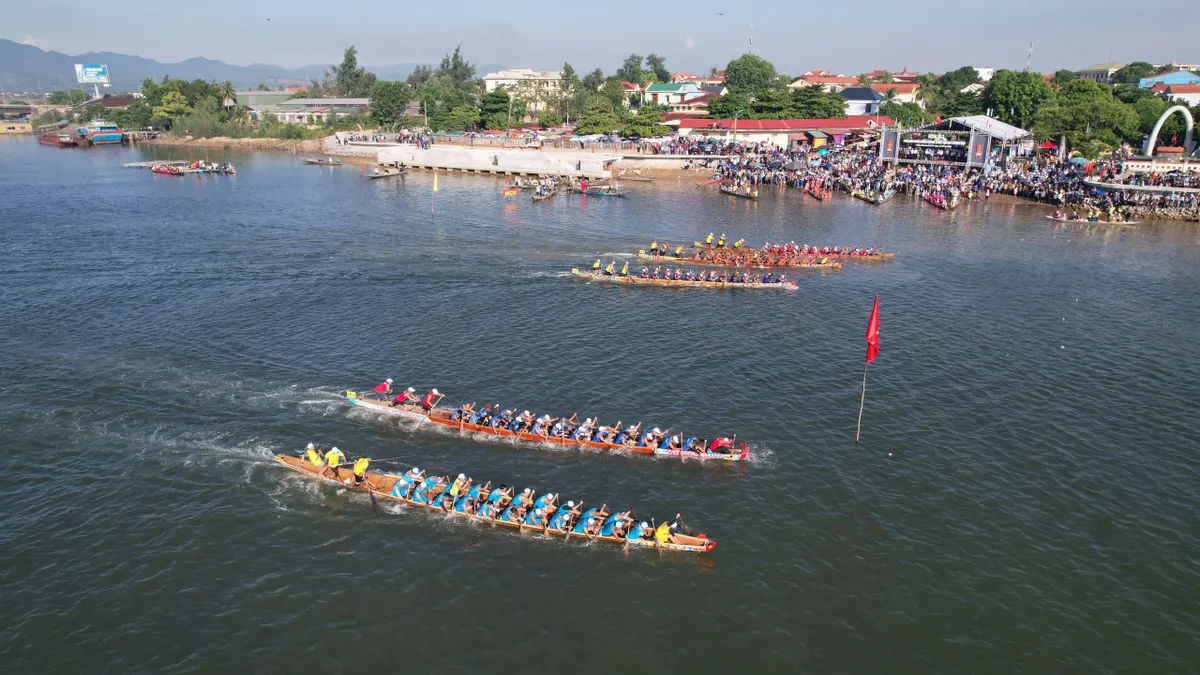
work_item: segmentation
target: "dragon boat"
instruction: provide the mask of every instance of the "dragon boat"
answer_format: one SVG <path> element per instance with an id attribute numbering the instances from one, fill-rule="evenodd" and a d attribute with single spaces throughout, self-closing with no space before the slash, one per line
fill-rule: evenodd
<path id="1" fill-rule="evenodd" d="M 867 202 L 874 205 L 880 205 L 891 199 L 895 193 L 891 190 L 886 190 L 882 192 L 875 191 L 855 190 L 850 191 L 851 196 Z"/>
<path id="2" fill-rule="evenodd" d="M 573 276 L 590 280 L 619 284 L 684 288 L 733 288 L 794 290 L 798 288 L 797 282 L 793 281 L 778 283 L 715 281 L 660 279 L 613 275 L 582 271 L 573 267 L 571 272 Z"/>
<path id="3" fill-rule="evenodd" d="M 423 424 L 428 423 L 472 437 L 489 437 L 509 439 L 522 443 L 626 453 L 631 453 L 707 461 L 746 461 L 749 457 L 749 450 L 743 441 L 740 449 L 730 447 L 730 452 L 693 451 L 669 449 L 625 443 L 621 444 L 581 439 L 574 439 L 564 436 L 549 436 L 470 423 L 463 419 L 453 419 L 453 411 L 445 408 L 434 408 L 427 412 L 419 406 L 390 405 L 386 402 L 360 396 L 354 391 L 346 391 L 345 396 L 350 403 L 368 410 L 414 422 L 418 428 Z"/>
<path id="4" fill-rule="evenodd" d="M 331 157 L 329 158 L 303 158 L 303 162 L 307 164 L 314 165 L 332 166 L 341 165 L 342 163 L 340 159 Z"/>
<path id="5" fill-rule="evenodd" d="M 843 266 L 841 262 L 830 260 L 822 260 L 822 256 L 811 255 L 799 258 L 794 261 L 781 264 L 777 262 L 773 263 L 742 261 L 736 257 L 731 260 L 704 259 L 697 257 L 684 257 L 657 255 L 651 255 L 643 249 L 639 249 L 638 256 L 639 260 L 660 261 L 670 263 L 710 266 L 752 268 L 823 269 L 839 269 Z M 738 249 L 738 256 L 743 256 L 747 249 Z M 732 249 L 725 249 L 726 252 L 732 252 Z"/>
<path id="6" fill-rule="evenodd" d="M 829 253 L 805 253 L 799 254 L 814 256 L 823 258 L 827 257 L 832 260 L 867 261 L 877 261 L 895 258 L 898 254 L 894 253 L 875 252 L 865 255 L 856 255 L 852 253 L 830 251 Z M 742 247 L 736 248 L 727 245 L 721 247 L 696 241 L 692 244 L 698 250 L 724 253 L 751 254 L 761 252 L 761 248 Z"/>
<path id="7" fill-rule="evenodd" d="M 565 540 L 595 541 L 681 552 L 706 553 L 716 548 L 716 542 L 702 533 L 695 536 L 672 533 L 673 541 L 660 542 L 636 520 L 628 524 L 628 533 L 622 536 L 616 524 L 622 512 L 608 512 L 606 505 L 584 509 L 582 501 L 570 508 L 551 492 L 536 498 L 530 490 L 524 517 L 517 514 L 516 499 L 509 503 L 504 498 L 522 497 L 490 488 L 490 483 L 468 485 L 457 498 L 450 494 L 450 481 L 436 476 L 395 475 L 367 471 L 363 483 L 354 487 L 352 470 L 341 467 L 321 473 L 315 465 L 298 457 L 280 453 L 273 458 L 280 465 L 307 476 L 346 488 L 370 493 L 376 498 L 500 527 L 552 536 L 563 536 Z M 537 509 L 541 509 L 545 525 L 538 523 Z"/>
<path id="8" fill-rule="evenodd" d="M 1123 225 L 1137 225 L 1141 221 L 1121 221 L 1099 220 L 1091 220 L 1084 218 L 1057 217 L 1047 214 L 1046 218 L 1052 221 L 1057 222 L 1074 224 L 1097 225 L 1112 225 L 1116 226 Z"/>
<path id="9" fill-rule="evenodd" d="M 627 196 L 624 192 L 610 186 L 592 186 L 584 190 L 577 186 L 572 188 L 572 192 L 591 196 L 604 196 L 625 198 Z"/>

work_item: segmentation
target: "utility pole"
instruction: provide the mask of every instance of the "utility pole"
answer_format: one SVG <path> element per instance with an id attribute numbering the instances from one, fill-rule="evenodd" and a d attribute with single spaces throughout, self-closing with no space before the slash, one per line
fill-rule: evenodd
<path id="1" fill-rule="evenodd" d="M 1034 48 L 1034 42 L 1031 41 L 1029 48 L 1027 59 L 1027 63 L 1024 72 L 1030 72 L 1031 66 L 1032 55 Z"/>
<path id="2" fill-rule="evenodd" d="M 749 52 L 747 53 L 753 54 L 753 34 L 752 36 L 753 29 L 753 25 L 751 22 L 750 26 L 749 45 Z"/>

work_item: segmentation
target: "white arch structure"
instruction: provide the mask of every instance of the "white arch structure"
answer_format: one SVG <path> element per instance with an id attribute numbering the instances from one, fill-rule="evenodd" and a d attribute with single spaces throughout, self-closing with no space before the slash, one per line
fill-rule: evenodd
<path id="1" fill-rule="evenodd" d="M 1175 105 L 1165 111 L 1157 122 L 1147 140 L 1144 154 L 1149 157 L 1153 155 L 1158 135 L 1165 121 L 1175 112 L 1179 112 L 1184 116 L 1186 129 L 1184 146 L 1185 156 L 1190 156 L 1194 149 L 1193 143 L 1194 121 L 1190 111 L 1187 107 L 1180 105 Z"/>

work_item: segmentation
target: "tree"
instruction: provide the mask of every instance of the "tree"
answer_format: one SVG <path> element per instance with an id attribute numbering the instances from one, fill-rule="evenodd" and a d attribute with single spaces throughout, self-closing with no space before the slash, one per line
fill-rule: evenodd
<path id="1" fill-rule="evenodd" d="M 1136 141 L 1140 135 L 1139 117 L 1132 107 L 1114 98 L 1110 88 L 1087 79 L 1079 79 L 1066 83 L 1054 100 L 1041 108 L 1036 115 L 1035 131 L 1038 137 L 1056 138 L 1065 135 L 1070 146 L 1092 157 L 1106 148 L 1116 147 L 1124 140 Z"/>
<path id="2" fill-rule="evenodd" d="M 611 104 L 607 99 L 598 96 L 592 98 L 588 103 L 575 129 L 576 134 L 584 135 L 597 134 L 611 134 L 620 127 L 620 121 L 613 112 Z"/>
<path id="3" fill-rule="evenodd" d="M 776 82 L 776 70 L 773 64 L 753 54 L 745 54 L 729 62 L 726 67 L 726 85 L 730 92 L 755 94 L 771 87 Z"/>
<path id="4" fill-rule="evenodd" d="M 609 101 L 613 110 L 624 110 L 625 91 L 621 81 L 615 77 L 608 79 L 600 89 L 599 95 Z"/>
<path id="5" fill-rule="evenodd" d="M 345 50 L 343 60 L 329 75 L 333 80 L 339 97 L 356 98 L 363 98 L 368 97 L 376 81 L 376 76 L 358 65 L 356 48 L 352 46 Z"/>
<path id="6" fill-rule="evenodd" d="M 1156 68 L 1151 64 L 1144 61 L 1136 61 L 1125 66 L 1113 74 L 1113 83 L 1130 84 L 1137 85 L 1141 79 L 1153 76 Z"/>
<path id="7" fill-rule="evenodd" d="M 54 105 L 68 105 L 71 101 L 70 97 L 67 91 L 63 90 L 57 90 L 50 93 L 47 97 L 47 103 Z"/>
<path id="8" fill-rule="evenodd" d="M 652 53 L 646 57 L 645 62 L 648 70 L 653 72 L 658 81 L 663 82 L 668 82 L 670 78 L 670 73 L 666 67 L 666 58 Z"/>
<path id="9" fill-rule="evenodd" d="M 601 69 L 598 68 L 583 77 L 581 83 L 581 87 L 591 92 L 597 92 L 604 84 L 606 79 Z"/>
<path id="10" fill-rule="evenodd" d="M 1159 97 L 1148 97 L 1137 101 L 1132 107 L 1139 120 L 1139 128 L 1143 136 L 1148 136 L 1162 115 L 1171 104 Z M 1169 138 L 1185 131 L 1179 115 L 1172 115 L 1164 124 L 1159 133 L 1159 138 Z"/>
<path id="11" fill-rule="evenodd" d="M 707 107 L 709 119 L 732 119 L 736 117 L 746 120 L 753 111 L 748 96 L 741 93 L 731 93 L 710 101 Z"/>
<path id="12" fill-rule="evenodd" d="M 709 68 L 708 77 L 710 78 L 714 78 L 718 76 L 720 71 L 717 66 L 713 66 Z"/>
<path id="13" fill-rule="evenodd" d="M 933 120 L 933 116 L 927 113 L 915 102 L 909 102 L 901 103 L 892 102 L 880 104 L 879 113 L 892 119 L 906 127 L 915 127 Z"/>
<path id="14" fill-rule="evenodd" d="M 846 116 L 845 109 L 846 103 L 844 98 L 837 92 L 826 91 L 822 85 L 798 88 L 791 94 L 793 100 L 792 117 L 807 119 L 842 118 Z"/>
<path id="15" fill-rule="evenodd" d="M 185 97 L 180 91 L 172 90 L 163 95 L 161 105 L 155 106 L 152 112 L 154 118 L 163 118 L 167 120 L 173 120 L 191 113 L 194 110 L 189 106 Z"/>
<path id="16" fill-rule="evenodd" d="M 505 89 L 501 87 L 494 90 L 488 93 L 482 98 L 480 108 L 480 114 L 483 119 L 489 119 L 495 115 L 500 115 L 505 117 L 505 122 L 502 127 L 507 129 L 508 123 L 507 118 L 509 114 L 511 98 Z M 489 124 L 490 129 L 498 127 L 493 127 Z"/>
<path id="17" fill-rule="evenodd" d="M 69 103 L 72 105 L 78 105 L 84 103 L 89 98 L 86 92 L 79 88 L 75 88 L 68 91 Z"/>
<path id="18" fill-rule="evenodd" d="M 637 84 L 642 84 L 647 73 L 642 69 L 643 57 L 636 54 L 632 54 L 623 61 L 622 65 L 615 74 L 619 81 L 628 81 Z"/>
<path id="19" fill-rule="evenodd" d="M 752 117 L 756 119 L 785 119 L 795 117 L 794 109 L 794 99 L 787 90 L 769 89 L 758 93 L 751 105 Z"/>
<path id="20" fill-rule="evenodd" d="M 394 128 L 400 124 L 411 96 L 411 91 L 405 83 L 394 81 L 378 81 L 372 88 L 370 95 L 370 115 L 372 120 L 381 127 Z"/>
<path id="21" fill-rule="evenodd" d="M 82 112 L 81 117 L 82 121 L 89 121 L 102 118 L 105 116 L 106 110 L 104 106 L 97 102 L 93 102 L 87 104 Z"/>
<path id="22" fill-rule="evenodd" d="M 857 84 L 860 87 L 869 87 L 872 83 L 872 78 L 864 72 L 856 76 Z"/>
<path id="23" fill-rule="evenodd" d="M 671 128 L 661 124 L 665 110 L 665 106 L 649 104 L 638 110 L 637 114 L 633 116 L 629 124 L 621 131 L 623 137 L 630 138 L 651 138 L 671 134 Z"/>
<path id="24" fill-rule="evenodd" d="M 448 54 L 444 56 L 437 70 L 436 75 L 448 78 L 453 87 L 461 91 L 468 92 L 472 89 L 472 83 L 475 78 L 476 72 L 475 65 L 463 58 L 460 52 L 461 47 L 457 45 L 452 54 Z"/>
<path id="25" fill-rule="evenodd" d="M 444 117 L 445 129 L 462 131 L 471 130 L 480 120 L 478 109 L 470 105 L 461 105 L 454 108 Z"/>
<path id="26" fill-rule="evenodd" d="M 1060 69 L 1054 73 L 1052 81 L 1052 87 L 1057 90 L 1066 84 L 1066 83 L 1078 78 L 1077 72 L 1065 69 Z"/>
<path id="27" fill-rule="evenodd" d="M 236 89 L 230 81 L 226 80 L 218 87 L 222 108 L 228 109 L 238 106 Z"/>
<path id="28" fill-rule="evenodd" d="M 883 95 L 882 99 L 882 103 L 886 104 L 889 103 L 896 103 L 898 96 L 898 90 L 894 87 L 890 87 Z"/>
<path id="29" fill-rule="evenodd" d="M 431 67 L 424 64 L 420 64 L 415 67 L 406 80 L 407 84 L 414 89 L 418 89 L 433 77 L 433 71 Z"/>
<path id="30" fill-rule="evenodd" d="M 928 109 L 936 105 L 940 94 L 939 81 L 939 77 L 929 73 L 920 75 L 917 79 L 917 89 L 915 93 L 915 99 L 923 104 Z"/>
<path id="31" fill-rule="evenodd" d="M 1044 104 L 1054 99 L 1054 93 L 1039 73 L 1007 70 L 998 70 L 983 91 L 982 99 L 984 106 L 993 110 L 993 114 L 1004 122 L 1024 128 L 1031 126 L 1037 110 Z"/>
<path id="32" fill-rule="evenodd" d="M 580 85 L 580 81 L 573 67 L 565 61 L 562 70 L 562 77 L 563 87 L 566 92 L 569 93 L 575 90 Z"/>
<path id="33" fill-rule="evenodd" d="M 982 114 L 984 110 L 980 95 L 972 92 L 959 91 L 946 95 L 939 104 L 937 111 L 945 117 L 958 116 L 965 116 Z"/>
<path id="34" fill-rule="evenodd" d="M 551 127 L 556 126 L 562 123 L 562 119 L 555 113 L 543 113 L 538 120 L 540 125 L 544 127 Z"/>
<path id="35" fill-rule="evenodd" d="M 939 79 L 938 84 L 943 94 L 948 95 L 958 93 L 970 85 L 979 82 L 980 78 L 978 71 L 974 68 L 970 66 L 964 66 L 944 74 Z"/>
<path id="36" fill-rule="evenodd" d="M 269 87 L 263 83 L 259 83 L 256 88 L 256 91 L 270 91 Z M 320 87 L 314 87 L 315 90 Z M 316 84 L 316 82 L 314 79 L 313 83 Z"/>
<path id="37" fill-rule="evenodd" d="M 877 78 L 874 78 L 876 82 L 887 84 L 894 83 L 895 81 L 893 74 L 889 71 L 883 70 Z"/>

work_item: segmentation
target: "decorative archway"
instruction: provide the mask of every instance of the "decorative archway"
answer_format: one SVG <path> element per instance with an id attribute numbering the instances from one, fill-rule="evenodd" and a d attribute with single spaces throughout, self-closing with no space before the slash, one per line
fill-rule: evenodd
<path id="1" fill-rule="evenodd" d="M 1178 112 L 1184 116 L 1186 129 L 1184 145 L 1185 156 L 1190 156 L 1194 149 L 1193 142 L 1194 121 L 1190 111 L 1186 106 L 1176 105 L 1167 109 L 1162 115 L 1155 125 L 1152 132 L 1147 139 L 1144 151 L 1145 156 L 1152 156 L 1157 140 L 1158 135 L 1164 123 L 1173 113 Z"/>

